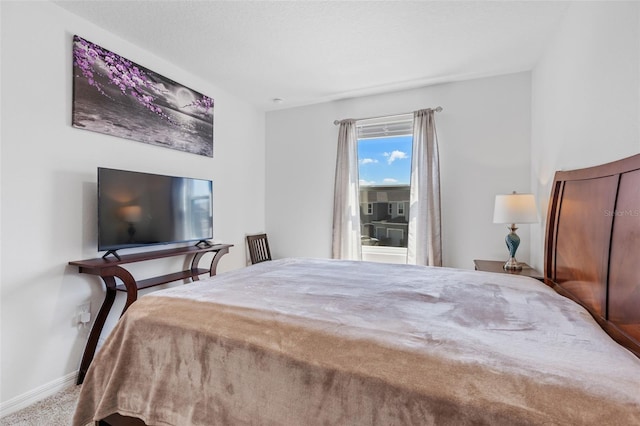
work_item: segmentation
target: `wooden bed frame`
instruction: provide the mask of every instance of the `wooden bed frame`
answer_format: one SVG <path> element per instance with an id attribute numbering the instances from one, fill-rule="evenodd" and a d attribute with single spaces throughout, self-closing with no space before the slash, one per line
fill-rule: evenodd
<path id="1" fill-rule="evenodd" d="M 640 154 L 603 165 L 578 170 L 557 172 L 552 186 L 547 221 L 544 274 L 545 282 L 561 294 L 584 306 L 607 333 L 619 343 L 640 357 Z"/>
<path id="2" fill-rule="evenodd" d="M 606 332 L 622 345 L 640 357 L 640 154 L 635 156 L 603 165 L 579 170 L 557 172 L 553 183 L 548 211 L 545 245 L 545 283 L 561 294 L 575 301 L 586 308 Z M 139 419 L 114 414 L 96 424 L 104 426 L 145 425 Z"/>

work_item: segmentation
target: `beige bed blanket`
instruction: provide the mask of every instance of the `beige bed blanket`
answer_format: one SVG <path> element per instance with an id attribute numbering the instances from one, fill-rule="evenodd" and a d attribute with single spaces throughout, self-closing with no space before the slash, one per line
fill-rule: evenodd
<path id="1" fill-rule="evenodd" d="M 535 424 L 556 425 L 640 425 L 640 360 L 610 339 L 581 307 L 531 278 L 464 270 L 317 259 L 283 259 L 221 274 L 210 279 L 149 294 L 133 304 L 117 325 L 94 360 L 84 382 L 73 424 L 77 426 L 118 413 L 143 419 L 149 425 L 459 425 L 472 424 L 503 425 Z"/>

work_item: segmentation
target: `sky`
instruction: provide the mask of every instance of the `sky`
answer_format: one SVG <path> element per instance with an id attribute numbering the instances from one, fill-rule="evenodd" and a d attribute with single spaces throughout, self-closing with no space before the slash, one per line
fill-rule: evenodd
<path id="1" fill-rule="evenodd" d="M 410 185 L 410 176 L 412 141 L 412 136 L 400 136 L 394 137 L 370 139 L 360 139 L 358 143 L 358 152 L 359 174 L 360 185 L 368 186 L 373 185 Z"/>

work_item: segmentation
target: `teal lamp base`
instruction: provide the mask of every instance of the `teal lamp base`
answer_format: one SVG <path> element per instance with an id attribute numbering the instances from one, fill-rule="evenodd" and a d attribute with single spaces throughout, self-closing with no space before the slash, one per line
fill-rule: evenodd
<path id="1" fill-rule="evenodd" d="M 515 257 L 515 254 L 520 243 L 520 238 L 515 232 L 518 228 L 513 224 L 507 229 L 510 229 L 510 233 L 505 237 L 505 242 L 509 251 L 510 257 L 503 267 L 505 270 L 512 271 L 522 270 L 522 266 L 518 263 Z"/>

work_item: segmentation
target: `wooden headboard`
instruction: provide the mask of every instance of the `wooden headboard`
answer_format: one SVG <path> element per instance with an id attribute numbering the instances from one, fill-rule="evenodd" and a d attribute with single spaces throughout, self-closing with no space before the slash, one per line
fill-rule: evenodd
<path id="1" fill-rule="evenodd" d="M 545 282 L 557 291 L 583 305 L 614 339 L 640 357 L 640 154 L 604 165 L 577 170 L 556 172 L 551 192 L 551 198 L 548 210 L 544 268 Z"/>

